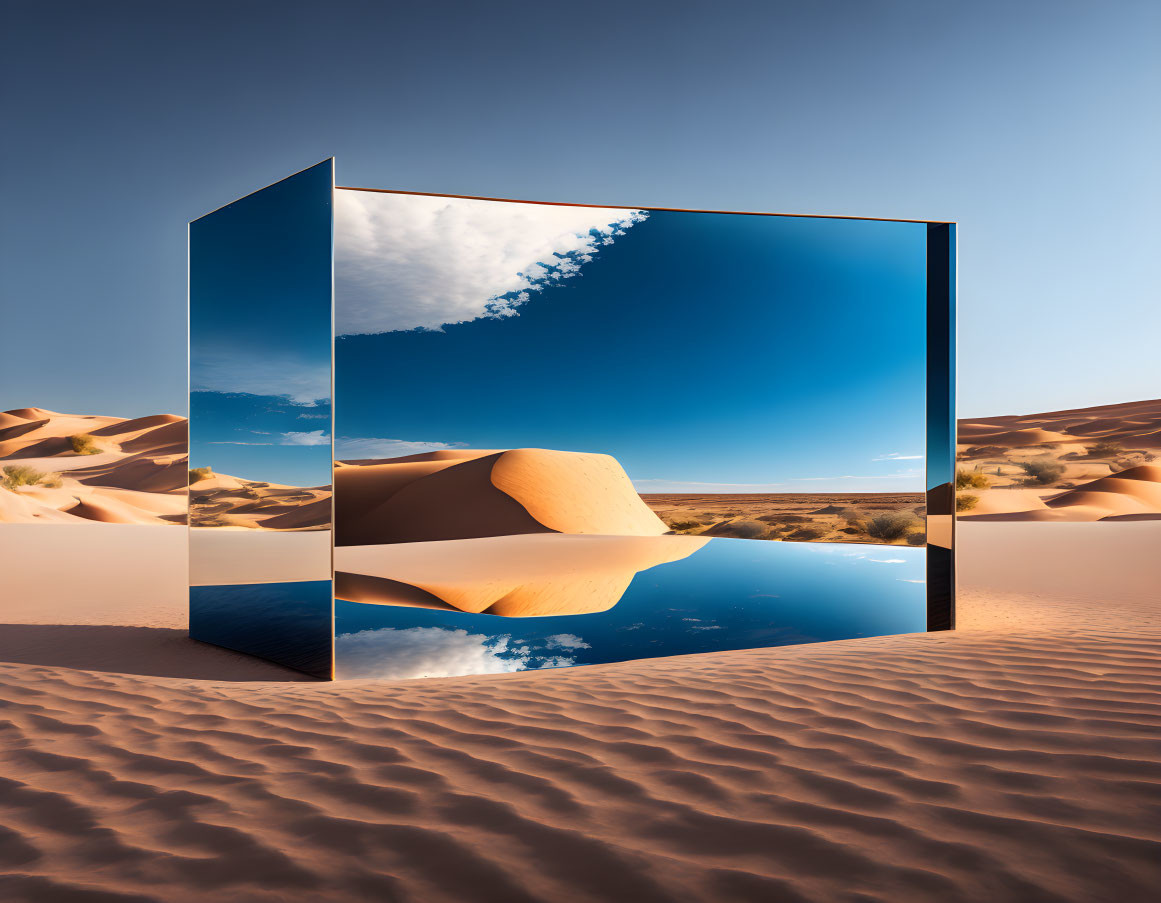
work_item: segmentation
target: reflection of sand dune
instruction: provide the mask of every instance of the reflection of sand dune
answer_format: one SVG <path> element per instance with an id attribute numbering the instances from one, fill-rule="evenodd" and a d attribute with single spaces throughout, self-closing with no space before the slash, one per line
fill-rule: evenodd
<path id="1" fill-rule="evenodd" d="M 608 455 L 536 449 L 438 452 L 382 461 L 349 462 L 336 470 L 336 543 L 346 545 L 433 541 L 535 533 L 662 535 L 669 529 L 644 503 L 618 462 Z"/>
<path id="2" fill-rule="evenodd" d="M 186 508 L 186 419 L 167 414 L 131 419 L 86 415 L 67 415 L 39 408 L 22 408 L 0 413 L 0 465 L 25 468 L 41 476 L 32 484 L 0 488 L 0 522 L 156 524 L 184 523 Z M 78 453 L 73 446 L 81 439 L 88 453 Z"/>
<path id="3" fill-rule="evenodd" d="M 331 495 L 329 487 L 300 487 L 246 480 L 227 475 L 213 473 L 190 485 L 190 509 L 191 525 L 197 527 L 229 527 L 268 530 L 316 530 L 328 528 L 331 520 Z"/>
<path id="4" fill-rule="evenodd" d="M 515 617 L 582 614 L 609 610 L 617 603 L 638 571 L 688 557 L 710 540 L 700 537 L 650 536 L 560 535 L 542 533 L 444 541 L 350 547 L 335 549 L 336 595 L 349 601 L 442 608 Z"/>

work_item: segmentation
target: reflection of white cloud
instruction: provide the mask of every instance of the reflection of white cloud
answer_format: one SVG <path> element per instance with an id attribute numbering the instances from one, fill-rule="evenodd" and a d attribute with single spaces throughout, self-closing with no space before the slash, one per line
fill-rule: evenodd
<path id="1" fill-rule="evenodd" d="M 248 446 L 270 446 L 274 445 L 289 446 L 324 446 L 330 444 L 330 437 L 323 429 L 309 432 L 288 432 L 280 434 L 280 441 L 276 442 L 262 441 L 258 442 L 252 441 L 221 440 L 208 442 L 207 444 L 224 444 Z M 254 434 L 269 435 L 269 433 L 261 431 L 249 431 Z"/>
<path id="2" fill-rule="evenodd" d="M 500 202 L 344 190 L 335 192 L 336 331 L 341 335 L 371 334 L 412 329 L 440 330 L 443 326 L 483 318 L 501 318 L 515 315 L 531 293 L 574 276 L 598 251 L 648 215 L 643 210 Z"/>
<path id="3" fill-rule="evenodd" d="M 341 460 L 355 460 L 375 458 L 392 458 L 443 450 L 467 447 L 464 443 L 427 442 L 384 438 L 359 438 L 341 437 L 336 440 L 336 457 Z"/>
<path id="4" fill-rule="evenodd" d="M 288 398 L 294 405 L 311 405 L 317 400 L 324 399 L 329 400 L 331 395 L 331 373 L 329 360 L 308 362 L 294 356 L 274 354 L 266 351 L 249 353 L 245 349 L 236 351 L 199 351 L 192 357 L 190 374 L 191 390 L 235 394 L 248 394 Z"/>
<path id="5" fill-rule="evenodd" d="M 532 654 L 527 645 L 512 647 L 510 635 L 490 636 L 469 633 L 465 630 L 430 627 L 403 628 L 385 628 L 338 635 L 335 641 L 336 675 L 341 679 L 376 678 L 397 680 L 430 677 L 443 677 L 512 672 L 542 668 L 570 667 L 576 660 L 565 656 L 540 656 Z M 582 640 L 579 648 L 589 648 Z"/>
<path id="6" fill-rule="evenodd" d="M 592 647 L 580 637 L 569 633 L 563 633 L 561 634 L 551 635 L 544 638 L 545 645 L 550 649 L 558 649 L 572 650 Z"/>
<path id="7" fill-rule="evenodd" d="M 696 493 L 700 492 L 719 493 L 772 492 L 788 485 L 784 483 L 734 483 L 695 481 L 681 481 L 665 479 L 651 478 L 649 479 L 633 479 L 633 484 L 641 493 L 663 493 L 667 492 L 684 493 Z"/>
<path id="8" fill-rule="evenodd" d="M 633 479 L 634 487 L 641 493 L 682 493 L 686 494 L 709 493 L 725 494 L 748 493 L 782 492 L 800 487 L 796 484 L 826 482 L 840 484 L 843 492 L 880 491 L 885 487 L 878 486 L 877 480 L 895 480 L 899 485 L 891 487 L 892 491 L 917 491 L 920 486 L 908 486 L 918 480 L 924 472 L 920 469 L 909 469 L 888 474 L 788 478 L 781 482 L 759 483 L 735 483 L 700 481 L 683 481 L 657 478 Z M 854 485 L 852 481 L 869 481 L 866 487 Z M 819 492 L 818 488 L 811 486 L 809 492 Z"/>
<path id="9" fill-rule="evenodd" d="M 885 461 L 908 460 L 919 460 L 924 458 L 925 456 L 921 454 L 913 455 L 904 455 L 893 452 L 870 459 L 876 462 Z"/>
<path id="10" fill-rule="evenodd" d="M 878 563 L 906 563 L 905 559 L 878 559 L 868 558 L 867 561 Z"/>
<path id="11" fill-rule="evenodd" d="M 320 446 L 330 444 L 330 436 L 322 429 L 306 432 L 288 432 L 282 433 L 282 440 L 280 444 L 294 446 Z"/>
<path id="12" fill-rule="evenodd" d="M 923 579 L 910 579 L 898 578 L 900 582 L 904 582 L 920 584 L 925 584 L 927 580 Z"/>

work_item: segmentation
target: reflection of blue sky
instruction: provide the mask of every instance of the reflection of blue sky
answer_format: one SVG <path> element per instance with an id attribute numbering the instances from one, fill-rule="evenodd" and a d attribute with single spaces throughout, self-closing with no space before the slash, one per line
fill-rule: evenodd
<path id="1" fill-rule="evenodd" d="M 883 491 L 922 490 L 925 380 L 925 226 L 918 224 L 652 211 L 579 265 L 574 277 L 554 283 L 505 316 L 483 316 L 433 329 L 342 336 L 336 341 L 337 436 L 366 449 L 421 446 L 486 448 L 537 447 L 606 452 L 618 458 L 642 492 Z M 336 319 L 342 324 L 345 304 L 366 308 L 372 270 L 363 271 L 358 295 L 340 277 L 346 236 L 337 224 Z M 421 293 L 402 282 L 381 305 L 430 310 L 439 307 L 439 270 L 434 268 Z M 471 262 L 473 250 L 448 243 L 437 254 L 456 275 Z M 416 241 L 402 213 L 392 236 L 404 244 Z M 447 291 L 464 305 L 464 278 L 448 277 Z"/>
<path id="2" fill-rule="evenodd" d="M 191 467 L 209 465 L 217 472 L 250 479 L 304 486 L 327 485 L 330 481 L 330 405 L 325 400 L 309 405 L 295 404 L 287 398 L 236 393 L 192 392 L 191 397 Z"/>
<path id="3" fill-rule="evenodd" d="M 316 486 L 330 483 L 331 162 L 327 161 L 211 213 L 190 224 L 190 302 L 191 466 L 209 466 L 220 473 L 292 485 Z"/>
<path id="4" fill-rule="evenodd" d="M 535 618 L 514 618 L 336 601 L 337 664 L 339 676 L 412 677 L 522 670 L 627 660 L 635 658 L 772 646 L 921 631 L 926 630 L 925 549 L 890 546 L 890 556 L 857 545 L 762 542 L 718 538 L 685 559 L 653 567 L 637 575 L 618 604 L 603 613 Z"/>

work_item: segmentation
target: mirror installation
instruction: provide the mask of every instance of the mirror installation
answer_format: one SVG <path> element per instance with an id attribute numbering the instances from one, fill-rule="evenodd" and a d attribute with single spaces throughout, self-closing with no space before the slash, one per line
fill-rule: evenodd
<path id="1" fill-rule="evenodd" d="M 536 203 L 336 187 L 330 159 L 190 223 L 190 634 L 195 638 L 265 658 L 322 678 L 417 678 L 505 672 L 951 628 L 954 620 L 953 369 L 955 226 L 947 223 Z"/>

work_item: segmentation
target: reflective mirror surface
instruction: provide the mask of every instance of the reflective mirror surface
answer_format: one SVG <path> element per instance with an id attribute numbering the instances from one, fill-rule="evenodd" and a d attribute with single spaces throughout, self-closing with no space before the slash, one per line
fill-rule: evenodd
<path id="1" fill-rule="evenodd" d="M 929 362 L 928 224 L 535 204 L 338 189 L 335 201 L 335 488 L 336 673 L 404 677 L 568 665 L 925 629 L 927 391 Z"/>
<path id="2" fill-rule="evenodd" d="M 190 223 L 190 405 L 191 637 L 260 656 L 321 677 L 331 677 L 332 602 L 330 560 L 331 484 L 331 289 L 333 164 L 328 160 Z"/>

